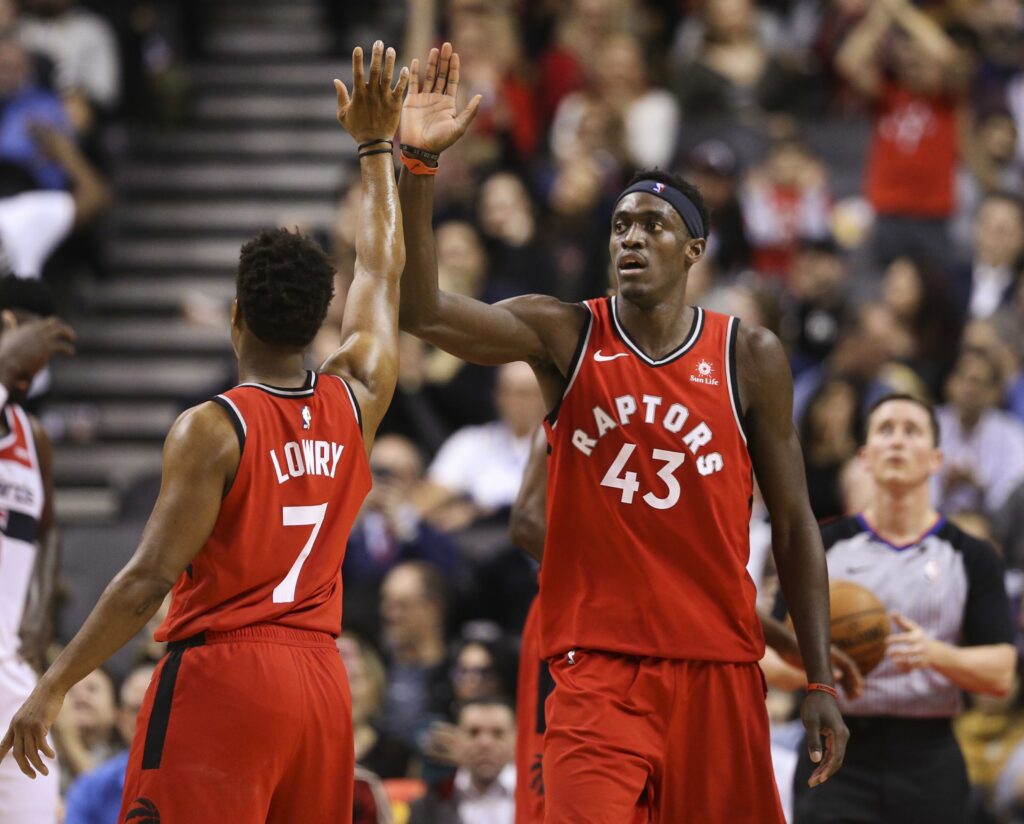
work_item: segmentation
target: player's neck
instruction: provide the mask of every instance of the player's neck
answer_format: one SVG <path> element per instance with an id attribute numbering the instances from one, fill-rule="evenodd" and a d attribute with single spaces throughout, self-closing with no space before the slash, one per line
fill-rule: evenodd
<path id="1" fill-rule="evenodd" d="M 285 388 L 294 388 L 302 386 L 306 379 L 306 371 L 303 353 L 299 351 L 283 351 L 279 348 L 269 346 L 258 340 L 250 338 L 239 347 L 238 358 L 238 371 L 239 383 L 250 382 Z"/>
<path id="2" fill-rule="evenodd" d="M 880 537 L 897 546 L 901 546 L 919 539 L 936 521 L 938 514 L 932 505 L 929 485 L 925 483 L 911 488 L 894 490 L 876 488 L 874 499 L 869 506 L 865 508 L 863 515 L 868 524 Z"/>
<path id="3" fill-rule="evenodd" d="M 616 315 L 629 336 L 648 356 L 657 359 L 679 347 L 692 328 L 695 310 L 686 304 L 684 290 L 679 290 L 650 307 L 637 305 L 622 297 L 616 298 Z"/>

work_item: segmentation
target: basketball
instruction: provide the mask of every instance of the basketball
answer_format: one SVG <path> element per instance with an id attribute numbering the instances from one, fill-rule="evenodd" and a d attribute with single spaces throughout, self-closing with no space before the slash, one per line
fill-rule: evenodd
<path id="1" fill-rule="evenodd" d="M 869 590 L 851 581 L 839 580 L 830 582 L 831 641 L 856 662 L 862 674 L 866 675 L 876 667 L 885 655 L 886 647 L 885 640 L 890 632 L 890 619 L 884 604 Z"/>

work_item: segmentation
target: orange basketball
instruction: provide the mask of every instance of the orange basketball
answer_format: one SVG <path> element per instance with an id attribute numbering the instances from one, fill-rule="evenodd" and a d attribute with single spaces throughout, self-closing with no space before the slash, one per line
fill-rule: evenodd
<path id="1" fill-rule="evenodd" d="M 831 641 L 855 661 L 863 674 L 869 673 L 880 663 L 886 652 L 885 640 L 890 632 L 890 619 L 884 604 L 869 590 L 851 581 L 837 580 L 830 583 Z"/>

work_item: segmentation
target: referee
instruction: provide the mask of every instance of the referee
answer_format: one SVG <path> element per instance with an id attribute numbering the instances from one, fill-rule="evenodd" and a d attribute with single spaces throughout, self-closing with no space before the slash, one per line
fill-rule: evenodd
<path id="1" fill-rule="evenodd" d="M 941 467 L 937 424 L 932 407 L 909 395 L 890 395 L 877 402 L 868 413 L 860 458 L 874 484 L 871 502 L 862 513 L 835 521 L 822 528 L 830 580 L 851 580 L 876 594 L 891 612 L 893 627 L 886 657 L 866 678 L 860 698 L 840 697 L 840 706 L 851 734 L 843 769 L 824 784 L 811 790 L 807 785 L 814 764 L 802 758 L 795 775 L 793 824 L 964 824 L 969 790 L 964 762 L 951 729 L 951 719 L 962 710 L 962 691 L 1000 695 L 1009 691 L 1017 659 L 1001 562 L 990 545 L 969 537 L 933 509 L 928 480 Z"/>

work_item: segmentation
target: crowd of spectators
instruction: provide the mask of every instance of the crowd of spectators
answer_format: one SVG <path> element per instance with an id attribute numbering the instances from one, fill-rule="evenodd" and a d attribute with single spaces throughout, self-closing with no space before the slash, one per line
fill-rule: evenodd
<path id="1" fill-rule="evenodd" d="M 424 0 L 380 5 L 381 24 L 402 30 L 405 62 L 448 37 L 461 55 L 464 95 L 484 94 L 482 110 L 467 136 L 443 156 L 437 182 L 437 252 L 443 288 L 492 301 L 535 290 L 575 301 L 602 295 L 609 289 L 608 228 L 613 199 L 636 168 L 656 166 L 680 172 L 701 187 L 713 218 L 707 256 L 691 273 L 690 300 L 775 331 L 787 346 L 795 380 L 794 422 L 802 442 L 814 514 L 824 520 L 858 508 L 867 490 L 856 457 L 864 412 L 886 392 L 909 392 L 937 403 L 945 465 L 933 488 L 938 508 L 1001 551 L 1018 613 L 1024 577 L 1024 6 L 1015 0 L 822 0 L 705 0 L 689 3 L 661 0 Z M 403 338 L 397 395 L 370 460 L 375 486 L 353 531 L 344 567 L 346 632 L 337 642 L 350 674 L 358 762 L 386 783 L 396 809 L 420 823 L 455 821 L 475 804 L 511 805 L 514 671 L 518 636 L 536 588 L 536 566 L 507 539 L 508 516 L 543 409 L 536 383 L 523 363 L 493 370 L 463 363 L 411 337 Z M 102 20 L 68 2 L 27 2 L 23 18 L 0 2 L 0 148 L 0 186 L 19 175 L 32 184 L 0 199 L 0 242 L 9 261 L 17 255 L 5 232 L 5 205 L 27 193 L 66 192 L 53 245 L 75 224 L 90 222 L 105 202 L 101 182 L 78 150 L 118 105 L 118 61 L 81 60 L 81 53 L 113 48 L 114 39 Z M 1003 700 L 976 698 L 956 726 L 976 791 L 975 823 L 1024 821 L 1024 706 L 1019 685 Z M 118 767 L 94 767 L 128 736 L 136 670 L 121 687 L 121 717 L 107 675 L 91 676 L 88 695 L 68 697 L 70 719 L 58 728 L 67 774 L 80 777 L 68 796 L 68 822 L 113 820 L 81 811 L 111 796 Z M 341 287 L 311 361 L 331 348 L 352 266 L 356 197 L 343 192 L 329 235 Z M 333 6 L 339 34 L 372 26 L 372 14 Z M 772 716 L 784 727 L 795 702 L 773 695 Z M 760 565 L 766 555 L 760 507 L 751 526 Z M 36 276 L 48 254 L 36 250 L 19 274 Z M 376 809 L 379 789 L 367 775 L 366 809 Z M 760 586 L 771 592 L 771 563 Z"/>

